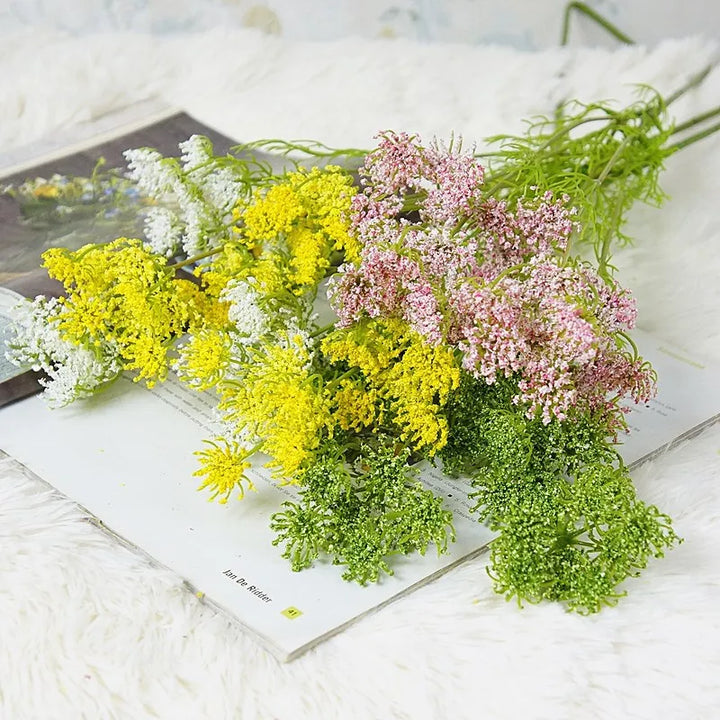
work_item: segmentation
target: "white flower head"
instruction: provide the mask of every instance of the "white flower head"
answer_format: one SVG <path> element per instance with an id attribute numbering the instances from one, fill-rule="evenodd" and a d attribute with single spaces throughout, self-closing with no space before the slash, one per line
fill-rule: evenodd
<path id="1" fill-rule="evenodd" d="M 184 233 L 182 239 L 183 250 L 188 257 L 193 257 L 207 249 L 208 239 L 212 234 L 211 229 L 213 221 L 205 205 L 202 201 L 187 196 L 181 200 L 181 213 L 185 223 Z"/>
<path id="2" fill-rule="evenodd" d="M 233 324 L 237 335 L 237 343 L 244 346 L 257 344 L 259 340 L 268 330 L 266 316 L 258 303 L 259 295 L 255 288 L 247 281 L 231 280 L 220 295 L 220 299 L 229 304 L 228 317 Z"/>
<path id="3" fill-rule="evenodd" d="M 10 361 L 21 367 L 28 367 L 36 371 L 41 371 L 47 376 L 39 381 L 45 389 L 44 396 L 50 407 L 60 407 L 80 398 L 91 395 L 96 388 L 117 376 L 122 370 L 116 351 L 108 344 L 90 347 L 75 344 L 63 338 L 56 324 L 65 309 L 55 298 L 49 300 L 40 296 L 33 301 L 22 301 L 13 310 L 13 336 L 8 341 L 9 350 L 7 356 Z"/>
<path id="4" fill-rule="evenodd" d="M 195 134 L 191 136 L 188 140 L 179 143 L 179 148 L 182 154 L 181 158 L 183 170 L 187 172 L 192 170 L 204 164 L 213 158 L 213 147 L 211 141 L 206 137 Z"/>
<path id="5" fill-rule="evenodd" d="M 228 168 L 217 168 L 203 177 L 199 182 L 201 189 L 206 200 L 223 214 L 229 212 L 234 206 L 242 195 L 243 187 L 242 183 L 238 181 L 233 172 Z"/>
<path id="6" fill-rule="evenodd" d="M 174 212 L 162 207 L 153 207 L 147 212 L 144 223 L 144 229 L 149 249 L 153 252 L 170 258 L 178 248 L 182 233 L 182 224 Z"/>
<path id="7" fill-rule="evenodd" d="M 128 164 L 128 177 L 137 183 L 139 190 L 148 196 L 157 199 L 172 190 L 177 180 L 177 162 L 171 159 L 166 159 L 156 150 L 148 148 L 126 150 L 123 154 Z"/>

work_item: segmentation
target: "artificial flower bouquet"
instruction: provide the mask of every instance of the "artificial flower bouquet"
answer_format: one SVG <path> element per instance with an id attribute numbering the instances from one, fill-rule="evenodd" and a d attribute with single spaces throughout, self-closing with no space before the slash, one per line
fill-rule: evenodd
<path id="1" fill-rule="evenodd" d="M 221 431 L 198 451 L 200 488 L 222 503 L 238 497 L 252 503 L 252 462 L 267 463 L 278 483 L 296 484 L 300 495 L 268 519 L 280 551 L 296 572 L 327 560 L 342 567 L 342 577 L 365 585 L 393 572 L 393 555 L 446 550 L 454 535 L 451 511 L 422 482 L 419 468 L 430 462 L 463 479 L 478 519 L 498 532 L 492 544 L 489 571 L 497 591 L 520 601 L 559 600 L 575 611 L 592 613 L 624 594 L 621 584 L 678 541 L 667 516 L 639 499 L 615 443 L 625 430 L 628 402 L 645 403 L 654 393 L 655 375 L 629 338 L 637 316 L 633 298 L 613 277 L 611 247 L 634 200 L 662 200 L 656 179 L 666 156 L 682 147 L 666 117 L 667 100 L 654 94 L 620 111 L 604 104 L 566 106 L 553 118 L 534 121 L 523 137 L 496 139 L 495 150 L 481 157 L 455 140 L 425 144 L 414 134 L 382 132 L 373 151 L 334 151 L 315 143 L 260 142 L 217 157 L 207 139 L 196 135 L 181 145 L 181 158 L 164 157 L 150 148 L 127 151 L 129 174 L 124 180 L 95 180 L 107 196 L 131 199 L 144 224 L 144 237 L 45 252 L 44 266 L 66 289 L 61 299 L 38 298 L 19 305 L 10 355 L 17 364 L 42 370 L 48 404 L 58 406 L 92 395 L 126 372 L 150 387 L 173 373 L 190 388 L 215 393 Z M 273 169 L 257 151 L 281 153 L 285 167 Z M 51 183 L 37 181 L 43 200 L 58 200 Z"/>

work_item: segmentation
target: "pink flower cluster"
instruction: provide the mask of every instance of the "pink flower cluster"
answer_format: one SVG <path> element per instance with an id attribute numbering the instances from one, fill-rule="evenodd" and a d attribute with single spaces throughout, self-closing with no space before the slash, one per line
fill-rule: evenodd
<path id="1" fill-rule="evenodd" d="M 653 391 L 652 377 L 615 342 L 615 332 L 629 328 L 630 306 L 635 306 L 628 293 L 618 288 L 611 289 L 589 267 L 579 264 L 563 264 L 552 254 L 538 254 L 516 269 L 483 286 L 465 283 L 451 296 L 451 310 L 457 324 L 447 340 L 463 352 L 463 367 L 491 384 L 501 375 L 518 377 L 518 392 L 515 401 L 526 406 L 530 416 L 540 415 L 547 424 L 552 418 L 565 419 L 569 410 L 579 405 L 586 409 L 612 412 L 614 396 L 633 395 L 637 401 L 649 399 Z"/>
<path id="2" fill-rule="evenodd" d="M 622 348 L 617 333 L 634 327 L 636 305 L 626 290 L 606 284 L 589 266 L 564 259 L 573 226 L 573 210 L 567 207 L 568 198 L 554 199 L 548 192 L 511 210 L 503 201 L 483 196 L 483 169 L 471 155 L 437 146 L 424 148 L 416 137 L 386 133 L 360 173 L 365 187 L 353 200 L 352 227 L 363 247 L 359 265 L 345 265 L 331 286 L 331 299 L 343 327 L 366 317 L 400 317 L 432 344 L 445 343 L 461 352 L 464 369 L 492 385 L 500 376 L 517 379 L 516 402 L 527 407 L 528 416 L 563 420 L 573 407 L 612 412 L 616 398 L 629 394 L 637 401 L 646 401 L 655 390 L 651 372 Z"/>
<path id="3" fill-rule="evenodd" d="M 575 213 L 574 208 L 567 209 L 568 196 L 563 197 L 560 202 L 554 201 L 551 193 L 546 192 L 534 207 L 527 207 L 520 202 L 514 212 L 510 212 L 505 202 L 490 198 L 485 199 L 479 207 L 479 211 L 472 219 L 483 239 L 484 271 L 486 275 L 502 272 L 505 268 L 522 263 L 532 255 L 566 251 L 569 238 L 574 228 L 572 217 Z"/>

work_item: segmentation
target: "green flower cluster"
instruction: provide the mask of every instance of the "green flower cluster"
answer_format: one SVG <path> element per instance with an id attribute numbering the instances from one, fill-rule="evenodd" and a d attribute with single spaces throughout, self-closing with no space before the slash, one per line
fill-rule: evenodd
<path id="1" fill-rule="evenodd" d="M 446 550 L 449 540 L 454 540 L 452 513 L 443 507 L 441 499 L 425 488 L 416 477 L 416 470 L 409 462 L 409 450 L 389 437 L 380 437 L 373 448 L 364 444 L 352 468 L 343 462 L 340 448 L 329 445 L 321 456 L 303 472 L 299 479 L 302 490 L 300 504 L 286 502 L 284 511 L 273 516 L 271 528 L 279 534 L 273 544 L 284 544 L 283 557 L 290 559 L 293 570 L 308 568 L 322 553 L 331 556 L 334 564 L 346 566 L 342 578 L 364 584 L 377 581 L 381 573 L 394 574 L 387 560 L 393 555 L 417 552 L 424 555 L 428 546 L 434 544 L 439 555 Z"/>
<path id="2" fill-rule="evenodd" d="M 665 550 L 679 541 L 667 516 L 638 499 L 629 473 L 616 450 L 606 442 L 604 425 L 586 414 L 547 424 L 529 418 L 508 401 L 514 389 L 505 381 L 490 386 L 467 376 L 450 402 L 450 440 L 441 454 L 446 471 L 470 475 L 477 516 L 500 534 L 491 544 L 491 571 L 496 590 L 520 601 L 563 600 L 570 609 L 585 613 L 594 613 L 626 593 L 617 586 L 646 566 L 650 557 L 662 557 Z"/>

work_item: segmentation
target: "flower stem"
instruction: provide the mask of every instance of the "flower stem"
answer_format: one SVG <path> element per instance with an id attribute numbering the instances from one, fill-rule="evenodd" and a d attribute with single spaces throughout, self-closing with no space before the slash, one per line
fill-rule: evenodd
<path id="1" fill-rule="evenodd" d="M 328 325 L 321 327 L 317 329 L 313 332 L 309 334 L 309 338 L 314 338 L 327 332 L 335 327 L 335 323 L 329 323 Z"/>
<path id="2" fill-rule="evenodd" d="M 169 265 L 169 269 L 178 269 L 194 263 L 200 260 L 218 253 L 222 251 L 224 247 L 217 247 L 205 251 L 196 255 Z"/>
<path id="3" fill-rule="evenodd" d="M 356 372 L 352 367 L 325 385 L 325 390 L 332 391 L 345 379 L 352 376 Z"/>
<path id="4" fill-rule="evenodd" d="M 693 127 L 720 114 L 720 105 L 714 108 L 698 115 L 686 121 L 675 126 L 672 132 L 674 134 L 684 131 Z"/>
<path id="5" fill-rule="evenodd" d="M 246 450 L 244 457 L 246 459 L 250 457 L 256 453 L 260 451 L 264 443 L 265 442 L 261 440 L 252 447 Z"/>
<path id="6" fill-rule="evenodd" d="M 664 99 L 665 105 L 668 106 L 684 95 L 687 92 L 701 84 L 703 81 L 713 68 L 713 65 L 707 65 L 704 69 L 692 76 L 686 84 Z"/>
<path id="7" fill-rule="evenodd" d="M 568 45 L 570 25 L 570 17 L 573 10 L 580 14 L 585 15 L 596 23 L 616 39 L 622 43 L 631 45 L 636 43 L 617 27 L 585 3 L 573 1 L 566 5 L 563 21 L 560 45 L 564 46 Z"/>
<path id="8" fill-rule="evenodd" d="M 701 131 L 690 136 L 667 147 L 670 151 L 674 151 L 682 149 L 715 133 L 720 131 L 720 122 L 718 122 Z"/>

